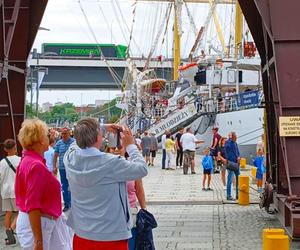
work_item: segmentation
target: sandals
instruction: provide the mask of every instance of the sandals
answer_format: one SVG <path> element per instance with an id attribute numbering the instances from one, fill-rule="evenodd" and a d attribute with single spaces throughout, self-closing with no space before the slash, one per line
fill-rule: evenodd
<path id="1" fill-rule="evenodd" d="M 7 229 L 6 232 L 7 238 L 5 240 L 5 244 L 7 245 L 11 245 L 16 244 L 16 239 L 14 235 L 14 233 L 12 229 Z"/>

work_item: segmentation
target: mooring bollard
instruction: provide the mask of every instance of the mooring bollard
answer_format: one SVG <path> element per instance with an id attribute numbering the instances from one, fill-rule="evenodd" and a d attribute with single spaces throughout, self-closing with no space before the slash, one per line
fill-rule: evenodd
<path id="1" fill-rule="evenodd" d="M 242 169 L 246 169 L 246 158 L 241 158 L 240 161 L 240 168 Z"/>
<path id="2" fill-rule="evenodd" d="M 278 228 L 265 228 L 264 230 L 263 228 L 262 241 L 262 249 L 264 250 L 268 249 L 266 247 L 265 241 L 266 243 L 266 237 L 272 235 L 284 235 L 284 229 Z"/>
<path id="3" fill-rule="evenodd" d="M 256 176 L 257 168 L 256 167 L 252 167 L 251 169 L 251 173 L 252 183 L 256 183 Z"/>
<path id="4" fill-rule="evenodd" d="M 249 205 L 250 200 L 249 199 L 249 176 L 240 175 L 238 178 L 238 185 L 239 183 L 238 189 L 239 187 L 238 196 L 238 204 L 241 205 Z"/>
<path id="5" fill-rule="evenodd" d="M 265 246 L 265 250 L 289 250 L 289 237 L 286 235 L 268 235 L 267 237 L 266 235 Z"/>

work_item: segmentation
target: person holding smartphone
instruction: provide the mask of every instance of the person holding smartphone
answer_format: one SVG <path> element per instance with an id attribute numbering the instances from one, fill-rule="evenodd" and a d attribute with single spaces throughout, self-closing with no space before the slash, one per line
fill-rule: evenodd
<path id="1" fill-rule="evenodd" d="M 77 123 L 74 132 L 76 143 L 72 144 L 69 149 L 65 154 L 64 161 L 72 195 L 71 206 L 72 208 L 67 222 L 74 231 L 73 250 L 92 249 L 108 249 L 123 250 L 128 249 L 128 239 L 131 238 L 131 227 L 132 227 L 130 206 L 127 193 L 126 182 L 132 180 L 137 180 L 147 175 L 147 166 L 145 161 L 135 144 L 135 141 L 129 128 L 112 124 L 108 124 L 101 127 L 97 121 L 92 118 L 84 118 Z M 113 133 L 119 133 L 121 140 L 118 146 L 123 146 L 128 154 L 131 160 L 130 162 L 120 156 L 101 152 L 99 149 L 102 143 L 102 135 L 105 131 Z"/>

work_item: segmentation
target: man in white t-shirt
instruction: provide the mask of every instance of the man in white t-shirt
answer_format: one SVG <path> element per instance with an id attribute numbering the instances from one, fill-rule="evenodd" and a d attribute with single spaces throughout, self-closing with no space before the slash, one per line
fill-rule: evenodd
<path id="1" fill-rule="evenodd" d="M 192 128 L 190 127 L 188 127 L 186 131 L 181 137 L 180 141 L 182 146 L 184 156 L 183 173 L 187 175 L 188 167 L 191 166 L 191 174 L 196 174 L 195 169 L 195 163 L 194 161 L 196 148 L 196 144 L 202 143 L 205 141 L 199 140 L 197 139 L 193 133 Z"/>
<path id="2" fill-rule="evenodd" d="M 16 142 L 12 139 L 8 139 L 4 141 L 4 149 L 7 155 L 8 156 L 0 161 L 0 184 L 2 200 L 2 211 L 5 212 L 5 218 L 4 223 L 6 231 L 7 237 L 6 241 L 6 245 L 16 244 L 16 239 L 15 239 L 13 230 L 15 230 L 17 217 L 13 218 L 13 213 L 18 212 L 18 208 L 16 206 L 15 195 L 15 191 L 14 187 L 15 185 L 15 181 L 16 169 L 20 162 L 21 158 L 16 155 L 17 151 L 16 146 Z"/>

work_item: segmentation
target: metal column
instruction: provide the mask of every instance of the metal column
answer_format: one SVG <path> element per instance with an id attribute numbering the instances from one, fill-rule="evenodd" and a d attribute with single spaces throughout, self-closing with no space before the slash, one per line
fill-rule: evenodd
<path id="1" fill-rule="evenodd" d="M 24 119 L 25 107 L 26 85 L 25 81 L 26 77 L 26 62 L 46 6 L 48 0 L 0 0 L 0 85 L 0 143 L 3 143 L 4 140 L 8 138 L 16 138 L 22 122 Z M 0 156 L 3 156 L 3 148 L 0 146 Z"/>
<path id="2" fill-rule="evenodd" d="M 258 49 L 261 59 L 263 85 L 266 103 L 267 119 L 267 143 L 268 152 L 267 159 L 269 170 L 269 174 L 276 185 L 276 190 L 274 202 L 278 211 L 278 216 L 281 222 L 292 236 L 298 238 L 300 237 L 300 170 L 299 159 L 300 137 L 279 137 L 278 122 L 280 116 L 300 116 L 300 100 L 299 96 L 300 90 L 300 32 L 299 19 L 300 1 L 296 0 L 239 0 L 241 7 Z"/>

